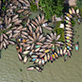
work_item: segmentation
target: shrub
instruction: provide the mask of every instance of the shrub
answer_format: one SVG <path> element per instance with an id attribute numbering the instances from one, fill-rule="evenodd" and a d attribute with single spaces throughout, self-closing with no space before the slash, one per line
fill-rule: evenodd
<path id="1" fill-rule="evenodd" d="M 31 8 L 30 6 L 31 10 L 31 11 L 36 12 L 37 12 L 37 5 L 36 5 L 32 3 L 31 4 Z"/>
<path id="2" fill-rule="evenodd" d="M 71 21 L 73 27 L 75 25 L 75 21 L 73 19 Z"/>

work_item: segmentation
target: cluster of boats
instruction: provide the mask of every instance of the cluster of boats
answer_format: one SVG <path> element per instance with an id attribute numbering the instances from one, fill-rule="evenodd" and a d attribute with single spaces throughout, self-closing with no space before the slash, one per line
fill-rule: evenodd
<path id="1" fill-rule="evenodd" d="M 71 20 L 75 14 L 76 15 L 78 16 L 78 22 L 80 25 L 81 19 L 81 17 L 79 13 L 79 9 L 75 10 L 73 8 L 69 9 L 69 10 L 68 14 L 66 11 L 65 16 L 65 29 L 64 27 L 65 35 L 65 43 L 59 41 L 61 34 L 57 35 L 56 31 L 55 33 L 51 32 L 50 34 L 44 35 L 43 28 L 45 28 L 47 30 L 51 31 L 53 30 L 52 27 L 49 26 L 50 23 L 46 20 L 44 15 L 41 16 L 39 15 L 33 20 L 28 19 L 29 14 L 31 14 L 32 13 L 28 10 L 30 6 L 30 3 L 26 0 L 19 0 L 15 5 L 15 1 L 13 0 L 14 2 L 8 6 L 7 15 L 6 14 L 4 18 L 4 22 L 0 20 L 0 30 L 2 30 L 2 33 L 0 35 L 0 49 L 1 51 L 3 47 L 4 48 L 6 49 L 9 44 L 13 44 L 14 46 L 16 43 L 16 49 L 18 53 L 18 57 L 21 62 L 22 60 L 24 64 L 28 61 L 33 62 L 34 65 L 32 66 L 27 67 L 27 70 L 33 70 L 35 69 L 40 72 L 42 71 L 42 68 L 40 68 L 46 64 L 46 63 L 50 61 L 52 62 L 57 59 L 61 56 L 65 56 L 64 57 L 65 62 L 67 59 L 67 57 L 71 57 L 71 52 L 73 48 L 73 36 L 74 31 L 72 25 Z M 76 51 L 78 51 L 78 42 L 75 46 Z M 22 15 L 26 16 L 22 19 L 19 17 Z M 10 39 L 14 38 L 16 39 L 15 43 L 13 40 Z M 24 26 L 23 22 L 26 21 L 25 25 Z M 17 8 L 18 6 L 18 10 L 14 10 Z M 65 44 L 65 48 L 64 45 L 64 43 Z"/>

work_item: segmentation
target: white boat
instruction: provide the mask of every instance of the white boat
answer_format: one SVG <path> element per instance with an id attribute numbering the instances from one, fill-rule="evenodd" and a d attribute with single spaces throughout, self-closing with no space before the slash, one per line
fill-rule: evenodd
<path id="1" fill-rule="evenodd" d="M 29 57 L 25 56 L 23 62 L 25 64 L 27 62 L 28 58 Z"/>
<path id="2" fill-rule="evenodd" d="M 34 70 L 34 66 L 30 66 L 32 67 L 28 67 L 27 70 L 29 71 L 33 71 Z"/>
<path id="3" fill-rule="evenodd" d="M 29 53 L 31 51 L 23 51 L 24 56 L 25 55 Z"/>
<path id="4" fill-rule="evenodd" d="M 20 61 L 22 61 L 22 57 L 18 52 L 18 57 Z"/>
<path id="5" fill-rule="evenodd" d="M 79 14 L 79 9 L 77 9 L 76 12 L 76 14 Z"/>
<path id="6" fill-rule="evenodd" d="M 71 21 L 71 19 L 69 17 L 65 16 L 66 20 Z"/>

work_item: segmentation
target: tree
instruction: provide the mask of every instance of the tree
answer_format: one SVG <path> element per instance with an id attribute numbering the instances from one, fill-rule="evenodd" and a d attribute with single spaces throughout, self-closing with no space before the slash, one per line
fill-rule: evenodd
<path id="1" fill-rule="evenodd" d="M 81 9 L 82 9 L 82 0 L 77 0 L 76 3 L 78 8 Z"/>
<path id="2" fill-rule="evenodd" d="M 63 10 L 64 6 L 63 8 L 64 2 L 63 0 L 40 0 L 39 3 L 40 9 L 43 10 L 44 14 L 45 12 L 46 19 L 48 19 L 49 20 L 55 13 L 57 17 L 61 16 L 63 14 Z"/>

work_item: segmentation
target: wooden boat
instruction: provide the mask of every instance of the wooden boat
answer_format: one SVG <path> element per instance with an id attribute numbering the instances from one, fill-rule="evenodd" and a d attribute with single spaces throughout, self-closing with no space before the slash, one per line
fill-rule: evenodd
<path id="1" fill-rule="evenodd" d="M 28 58 L 29 57 L 25 56 L 23 62 L 25 64 L 27 62 Z"/>
<path id="2" fill-rule="evenodd" d="M 33 49 L 35 44 L 34 43 L 32 44 L 30 49 L 32 50 Z"/>
<path id="3" fill-rule="evenodd" d="M 79 49 L 79 43 L 78 41 L 75 45 L 75 51 L 78 51 Z"/>
<path id="4" fill-rule="evenodd" d="M 72 15 L 73 14 L 71 9 L 69 7 L 69 13 Z"/>
<path id="5" fill-rule="evenodd" d="M 64 31 L 67 33 L 72 34 L 74 32 L 70 31 Z"/>
<path id="6" fill-rule="evenodd" d="M 47 57 L 49 63 L 50 57 L 49 52 L 48 54 L 47 52 Z"/>
<path id="7" fill-rule="evenodd" d="M 19 15 L 15 15 L 12 19 L 13 20 L 17 18 L 18 16 Z"/>
<path id="8" fill-rule="evenodd" d="M 40 42 L 44 41 L 46 37 L 44 37 L 38 41 L 40 41 Z"/>
<path id="9" fill-rule="evenodd" d="M 29 13 L 30 11 L 27 10 L 23 12 L 23 15 L 25 15 Z"/>
<path id="10" fill-rule="evenodd" d="M 23 51 L 24 56 L 25 55 L 29 53 L 31 51 Z"/>
<path id="11" fill-rule="evenodd" d="M 15 45 L 15 42 L 11 41 L 9 41 L 10 44 Z"/>
<path id="12" fill-rule="evenodd" d="M 65 16 L 66 20 L 71 21 L 71 19 L 69 17 Z"/>
<path id="13" fill-rule="evenodd" d="M 35 30 L 36 28 L 36 27 L 32 22 L 31 25 Z"/>
<path id="14" fill-rule="evenodd" d="M 65 61 L 67 60 L 67 56 L 68 56 L 66 51 L 64 58 L 64 62 Z"/>
<path id="15" fill-rule="evenodd" d="M 14 25 L 17 25 L 21 23 L 22 21 L 23 20 L 19 20 L 15 22 Z"/>
<path id="16" fill-rule="evenodd" d="M 40 58 L 38 64 L 40 66 L 42 61 L 41 60 Z"/>
<path id="17" fill-rule="evenodd" d="M 50 60 L 52 64 L 53 63 L 53 59 L 51 54 L 50 56 Z"/>
<path id="18" fill-rule="evenodd" d="M 18 57 L 20 61 L 22 61 L 22 57 L 21 54 L 18 53 Z"/>
<path id="19" fill-rule="evenodd" d="M 2 43 L 3 39 L 3 34 L 1 34 L 0 40 Z"/>
<path id="20" fill-rule="evenodd" d="M 76 14 L 74 8 L 72 8 L 72 13 L 75 14 Z"/>
<path id="21" fill-rule="evenodd" d="M 37 26 L 36 31 L 36 33 L 38 33 L 40 28 L 40 26 Z"/>
<path id="22" fill-rule="evenodd" d="M 60 53 L 60 52 L 58 48 L 57 49 L 57 54 L 59 57 Z"/>
<path id="23" fill-rule="evenodd" d="M 42 46 L 44 44 L 42 43 L 38 42 L 35 44 Z"/>
<path id="24" fill-rule="evenodd" d="M 77 9 L 76 12 L 76 14 L 79 14 L 79 9 Z"/>
<path id="25" fill-rule="evenodd" d="M 32 25 L 28 25 L 29 29 L 32 34 L 33 30 L 31 26 Z"/>
<path id="26" fill-rule="evenodd" d="M 9 29 L 12 25 L 13 24 L 10 24 L 5 28 Z"/>
<path id="27" fill-rule="evenodd" d="M 65 19 L 64 19 L 66 23 L 71 25 L 71 22 Z"/>
<path id="28" fill-rule="evenodd" d="M 18 9 L 17 13 L 21 13 L 25 10 L 23 9 L 19 10 Z"/>
<path id="29" fill-rule="evenodd" d="M 45 51 L 45 49 L 41 49 L 38 51 L 43 52 Z"/>
<path id="30" fill-rule="evenodd" d="M 52 45 L 52 51 L 54 51 L 55 47 L 56 46 Z"/>
<path id="31" fill-rule="evenodd" d="M 44 60 L 46 64 L 47 61 L 47 55 L 45 53 Z"/>
<path id="32" fill-rule="evenodd" d="M 41 23 L 41 19 L 39 15 L 38 16 L 39 23 Z"/>
<path id="33" fill-rule="evenodd" d="M 32 20 L 31 22 L 36 26 L 37 26 L 37 23 L 36 22 Z"/>
<path id="34" fill-rule="evenodd" d="M 7 44 L 3 41 L 3 46 L 5 50 L 7 48 Z"/>
<path id="35" fill-rule="evenodd" d="M 65 46 L 63 53 L 64 56 L 67 50 L 67 48 Z"/>
<path id="36" fill-rule="evenodd" d="M 26 69 L 29 71 L 33 71 L 34 70 L 34 66 L 31 66 Z"/>
<path id="37" fill-rule="evenodd" d="M 38 40 L 42 39 L 43 38 L 43 34 L 39 36 Z"/>
<path id="38" fill-rule="evenodd" d="M 60 48 L 60 56 L 64 55 L 63 54 L 62 48 Z"/>
<path id="39" fill-rule="evenodd" d="M 3 34 L 4 38 L 8 39 L 7 35 L 5 34 Z"/>
<path id="40" fill-rule="evenodd" d="M 47 34 L 47 38 L 51 40 L 53 39 L 48 35 Z"/>
<path id="41" fill-rule="evenodd" d="M 56 52 L 54 52 L 55 57 L 58 59 L 58 56 Z"/>
<path id="42" fill-rule="evenodd" d="M 68 27 L 66 27 L 65 30 L 70 31 L 72 31 L 72 29 Z"/>
<path id="43" fill-rule="evenodd" d="M 71 17 L 73 16 L 68 13 L 64 13 L 70 18 L 73 18 Z"/>
<path id="44" fill-rule="evenodd" d="M 52 55 L 53 60 L 55 60 L 55 56 L 53 52 Z"/>
<path id="45" fill-rule="evenodd" d="M 35 40 L 30 36 L 28 34 L 28 38 L 33 41 Z"/>
<path id="46" fill-rule="evenodd" d="M 47 26 L 48 27 L 43 27 L 46 29 L 50 31 L 53 29 L 51 28 Z"/>
<path id="47" fill-rule="evenodd" d="M 39 48 L 35 49 L 35 52 L 37 52 L 41 49 Z"/>
<path id="48" fill-rule="evenodd" d="M 42 66 L 44 66 L 45 62 L 43 57 L 41 60 L 42 62 Z"/>
<path id="49" fill-rule="evenodd" d="M 35 69 L 40 72 L 42 72 L 42 70 L 39 66 L 35 66 Z"/>
<path id="50" fill-rule="evenodd" d="M 60 38 L 61 34 L 59 34 L 56 39 L 56 41 Z"/>
<path id="51" fill-rule="evenodd" d="M 11 18 L 9 16 L 8 25 L 9 25 L 11 21 Z"/>
<path id="52" fill-rule="evenodd" d="M 45 57 L 45 53 L 44 53 L 40 55 L 40 57 L 41 59 L 44 55 Z"/>
<path id="53" fill-rule="evenodd" d="M 71 54 L 69 50 L 67 50 L 67 54 L 70 58 L 71 56 Z"/>
<path id="54" fill-rule="evenodd" d="M 67 24 L 64 26 L 69 27 L 73 27 L 71 25 Z"/>
<path id="55" fill-rule="evenodd" d="M 37 40 L 39 38 L 40 34 L 38 31 L 36 38 L 37 36 Z"/>
<path id="56" fill-rule="evenodd" d="M 37 18 L 35 20 L 38 25 L 39 25 L 39 22 Z"/>
<path id="57" fill-rule="evenodd" d="M 0 44 L 0 50 L 2 50 L 3 46 L 3 42 L 1 43 Z"/>
<path id="58" fill-rule="evenodd" d="M 9 44 L 8 40 L 4 39 L 4 41 L 8 46 Z"/>

